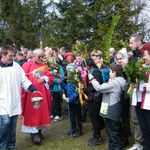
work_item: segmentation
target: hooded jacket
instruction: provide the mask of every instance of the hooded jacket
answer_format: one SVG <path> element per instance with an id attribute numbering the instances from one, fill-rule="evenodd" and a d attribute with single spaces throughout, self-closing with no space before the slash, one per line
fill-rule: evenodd
<path id="1" fill-rule="evenodd" d="M 126 48 L 121 48 L 123 49 L 119 50 L 117 54 L 120 53 L 123 55 L 124 59 L 128 61 L 128 54 Z M 116 57 L 115 60 L 115 61 L 118 61 Z M 116 62 L 116 63 L 117 63 L 118 62 Z"/>
<path id="2" fill-rule="evenodd" d="M 122 95 L 123 90 L 126 88 L 126 80 L 122 77 L 116 77 L 112 79 L 111 79 L 106 83 L 104 83 L 100 85 L 96 79 L 94 79 L 92 80 L 92 84 L 96 91 L 100 91 L 98 92 L 103 93 L 103 96 L 101 110 L 103 106 L 106 107 L 106 111 L 107 110 L 104 114 L 100 109 L 100 114 L 102 117 L 110 119 L 116 121 L 120 121 L 121 113 L 121 99 L 120 99 Z"/>

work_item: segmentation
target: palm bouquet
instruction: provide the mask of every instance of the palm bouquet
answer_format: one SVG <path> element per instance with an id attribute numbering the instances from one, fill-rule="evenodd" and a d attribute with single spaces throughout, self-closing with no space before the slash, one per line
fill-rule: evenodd
<path id="1" fill-rule="evenodd" d="M 45 58 L 43 60 L 44 63 L 48 66 L 49 70 L 54 70 L 53 74 L 57 76 L 59 79 L 61 77 L 59 73 L 60 69 L 59 63 L 58 65 L 56 62 L 56 58 L 54 57 L 50 57 L 49 59 Z"/>
<path id="2" fill-rule="evenodd" d="M 127 76 L 127 82 L 130 83 L 137 83 L 142 81 L 145 80 L 146 75 L 149 69 L 150 68 L 145 68 L 143 67 L 144 61 L 143 59 L 139 59 L 136 63 L 136 61 L 132 61 L 129 63 L 128 63 L 124 69 L 125 72 Z M 132 94 L 134 89 L 130 87 L 127 92 L 128 94 Z"/>
<path id="3" fill-rule="evenodd" d="M 69 75 L 66 77 L 67 81 L 68 82 L 69 82 L 76 86 L 77 87 L 79 82 L 82 83 L 83 83 L 83 80 L 81 75 L 81 71 L 77 69 L 74 67 L 72 67 L 69 71 Z"/>
<path id="4" fill-rule="evenodd" d="M 77 87 L 79 95 L 80 104 L 83 105 L 84 104 L 84 100 L 87 100 L 87 95 L 83 93 L 82 92 L 83 87 L 84 87 L 83 83 L 83 79 L 81 75 L 81 71 L 74 67 L 72 67 L 69 71 L 69 73 L 67 77 L 66 76 L 67 82 L 71 83 Z"/>

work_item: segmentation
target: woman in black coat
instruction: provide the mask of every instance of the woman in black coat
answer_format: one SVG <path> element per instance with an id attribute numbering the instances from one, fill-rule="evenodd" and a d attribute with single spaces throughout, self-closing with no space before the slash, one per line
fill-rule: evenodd
<path id="1" fill-rule="evenodd" d="M 88 105 L 89 115 L 92 123 L 94 134 L 93 132 L 93 137 L 89 139 L 87 143 L 89 146 L 93 146 L 100 145 L 103 143 L 101 136 L 101 131 L 104 127 L 104 121 L 102 117 L 98 115 L 100 114 L 99 113 L 101 105 L 102 98 L 102 94 L 96 91 L 92 85 L 89 79 L 87 74 L 86 83 L 86 88 L 83 89 L 83 92 L 88 95 Z M 89 74 L 90 72 L 96 80 L 101 84 L 103 83 L 101 73 L 98 68 L 94 61 L 90 58 L 89 58 L 85 60 L 85 66 Z"/>

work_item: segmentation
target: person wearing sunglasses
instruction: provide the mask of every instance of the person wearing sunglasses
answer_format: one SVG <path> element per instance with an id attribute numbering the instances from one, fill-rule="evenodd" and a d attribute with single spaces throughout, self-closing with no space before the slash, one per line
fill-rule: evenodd
<path id="1" fill-rule="evenodd" d="M 50 118 L 51 114 L 52 98 L 52 97 L 49 90 L 53 83 L 54 76 L 53 75 L 49 70 L 45 70 L 32 74 L 33 71 L 38 68 L 46 66 L 42 61 L 44 54 L 43 50 L 41 49 L 35 49 L 33 52 L 33 59 L 28 62 L 25 63 L 22 67 L 26 74 L 28 78 L 37 88 L 42 94 L 43 96 L 43 101 L 39 104 L 42 106 L 38 109 L 35 109 L 33 105 L 34 105 L 31 101 L 31 93 L 24 91 L 22 93 L 22 111 L 23 109 L 22 116 L 22 132 L 26 132 L 31 134 L 31 138 L 33 143 L 36 144 L 40 144 L 41 142 L 44 138 L 42 134 L 41 135 L 41 130 L 45 128 L 45 126 L 49 125 L 51 124 L 51 120 Z"/>
<path id="2" fill-rule="evenodd" d="M 103 64 L 102 53 L 100 50 L 93 50 L 91 53 L 91 57 L 94 61 L 99 69 L 100 69 Z"/>

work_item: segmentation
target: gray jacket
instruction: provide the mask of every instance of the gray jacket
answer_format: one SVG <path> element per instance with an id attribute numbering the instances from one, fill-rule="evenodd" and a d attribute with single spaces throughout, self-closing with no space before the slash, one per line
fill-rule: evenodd
<path id="1" fill-rule="evenodd" d="M 98 92 L 103 93 L 102 105 L 100 111 L 100 115 L 106 118 L 113 120 L 118 121 L 120 120 L 121 112 L 121 103 L 120 99 L 122 95 L 123 91 L 126 87 L 126 80 L 122 77 L 116 77 L 112 79 L 111 79 L 106 83 L 101 84 L 101 85 L 98 83 L 96 79 L 94 79 L 92 80 L 92 84 L 96 91 L 100 91 Z"/>

